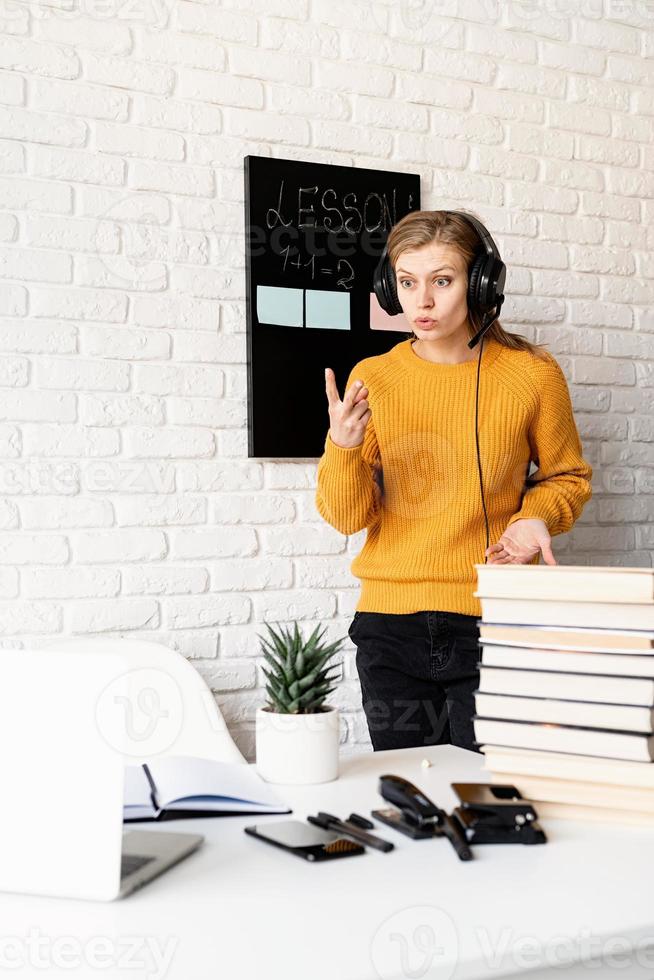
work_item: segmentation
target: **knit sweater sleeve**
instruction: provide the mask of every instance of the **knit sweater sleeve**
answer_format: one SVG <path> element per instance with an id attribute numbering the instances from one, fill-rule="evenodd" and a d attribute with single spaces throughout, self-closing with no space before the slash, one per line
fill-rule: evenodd
<path id="1" fill-rule="evenodd" d="M 374 419 L 372 416 L 367 424 L 363 444 L 350 448 L 343 448 L 333 442 L 328 431 L 326 438 L 324 452 L 318 463 L 315 501 L 318 512 L 334 528 L 344 534 L 353 534 L 374 522 L 379 517 L 381 502 L 381 460 L 374 427 Z M 357 363 L 351 371 L 346 384 L 346 391 L 356 378 L 366 379 Z"/>
<path id="2" fill-rule="evenodd" d="M 551 354 L 546 362 L 541 362 L 536 366 L 534 375 L 538 391 L 538 403 L 529 428 L 529 439 L 532 458 L 538 469 L 527 477 L 520 510 L 511 517 L 508 524 L 524 518 L 539 518 L 545 521 L 551 535 L 567 532 L 574 524 L 592 493 L 591 482 L 592 468 L 583 457 L 581 442 L 575 421 L 569 391 L 564 374 Z"/>

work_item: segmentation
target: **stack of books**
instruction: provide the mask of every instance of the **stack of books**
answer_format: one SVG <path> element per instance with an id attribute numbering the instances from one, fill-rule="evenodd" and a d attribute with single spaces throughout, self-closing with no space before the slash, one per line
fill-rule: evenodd
<path id="1" fill-rule="evenodd" d="M 480 684 L 475 696 L 475 737 L 484 754 L 491 782 L 511 783 L 534 804 L 540 816 L 616 821 L 654 826 L 654 569 L 605 567 L 493 564 L 476 566 L 482 614 L 480 625 Z"/>

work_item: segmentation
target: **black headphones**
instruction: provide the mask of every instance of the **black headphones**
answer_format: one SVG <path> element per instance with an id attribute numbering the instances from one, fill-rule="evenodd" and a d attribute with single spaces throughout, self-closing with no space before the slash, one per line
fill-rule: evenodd
<path id="1" fill-rule="evenodd" d="M 449 214 L 459 214 L 477 231 L 482 248 L 472 261 L 468 276 L 467 300 L 468 308 L 482 315 L 482 326 L 467 344 L 472 349 L 481 339 L 482 343 L 478 360 L 475 405 L 475 436 L 480 492 L 486 530 L 486 551 L 489 546 L 489 525 L 484 492 L 478 434 L 479 372 L 484 335 L 498 317 L 505 298 L 502 292 L 505 283 L 506 269 L 493 238 L 483 224 L 473 216 L 460 211 L 445 211 Z M 382 309 L 391 316 L 403 313 L 398 297 L 396 276 L 389 259 L 386 244 L 373 276 L 374 291 Z"/>
<path id="2" fill-rule="evenodd" d="M 482 327 L 467 344 L 472 349 L 499 316 L 504 297 L 502 292 L 505 283 L 506 269 L 493 238 L 483 224 L 473 216 L 460 211 L 445 211 L 449 214 L 459 214 L 476 230 L 481 241 L 482 249 L 474 258 L 469 270 L 467 300 L 468 308 L 483 315 Z M 389 315 L 400 315 L 403 311 L 398 298 L 396 277 L 388 256 L 386 244 L 373 276 L 373 287 L 380 306 Z"/>

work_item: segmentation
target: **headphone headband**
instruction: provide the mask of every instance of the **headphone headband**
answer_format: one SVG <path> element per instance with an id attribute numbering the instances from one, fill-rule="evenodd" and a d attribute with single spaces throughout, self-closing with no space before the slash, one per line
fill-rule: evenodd
<path id="1" fill-rule="evenodd" d="M 460 211 L 447 210 L 445 213 L 458 215 L 466 220 L 476 231 L 484 248 L 488 255 L 492 255 L 500 260 L 500 254 L 495 242 L 487 228 L 473 215 Z"/>

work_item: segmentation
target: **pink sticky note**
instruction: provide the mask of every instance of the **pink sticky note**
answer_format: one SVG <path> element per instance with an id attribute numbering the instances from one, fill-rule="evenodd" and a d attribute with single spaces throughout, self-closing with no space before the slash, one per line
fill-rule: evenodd
<path id="1" fill-rule="evenodd" d="M 392 316 L 386 313 L 381 307 L 374 292 L 370 292 L 370 330 L 404 331 L 411 334 L 412 328 L 404 313 Z"/>

